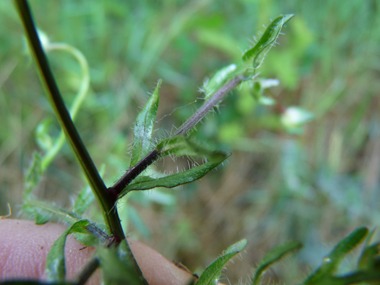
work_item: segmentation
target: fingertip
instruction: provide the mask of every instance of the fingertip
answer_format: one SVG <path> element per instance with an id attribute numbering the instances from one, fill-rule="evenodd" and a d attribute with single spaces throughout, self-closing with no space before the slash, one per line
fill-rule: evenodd
<path id="1" fill-rule="evenodd" d="M 0 272 L 1 280 L 18 279 L 44 279 L 45 265 L 46 256 L 55 240 L 63 233 L 66 227 L 60 224 L 48 223 L 41 225 L 37 225 L 32 221 L 9 219 L 4 219 L 0 221 Z M 134 255 L 145 277 L 150 285 L 167 285 L 171 284 L 180 285 L 186 285 L 194 278 L 192 274 L 176 266 L 156 251 L 142 243 L 132 239 L 128 239 L 129 244 Z M 86 247 L 76 241 L 73 235 L 69 235 L 66 241 L 65 251 L 66 265 L 66 276 L 68 280 L 73 280 L 87 262 L 93 256 L 94 248 L 90 247 Z M 100 274 L 98 269 L 87 284 L 100 284 Z"/>

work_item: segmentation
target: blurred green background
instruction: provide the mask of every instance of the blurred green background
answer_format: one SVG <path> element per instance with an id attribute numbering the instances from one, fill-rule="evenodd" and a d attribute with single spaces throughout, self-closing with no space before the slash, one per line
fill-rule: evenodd
<path id="1" fill-rule="evenodd" d="M 278 278 L 293 284 L 318 264 L 335 243 L 358 226 L 379 226 L 380 178 L 380 23 L 379 0 L 321 1 L 287 0 L 189 1 L 30 1 L 38 27 L 47 34 L 52 42 L 65 42 L 79 49 L 86 57 L 90 66 L 91 82 L 90 92 L 76 120 L 76 125 L 97 166 L 105 165 L 105 182 L 110 186 L 128 167 L 134 120 L 159 78 L 163 79 L 157 125 L 157 138 L 162 138 L 188 118 L 200 103 L 198 89 L 219 68 L 240 60 L 241 54 L 249 45 L 249 40 L 281 13 L 294 13 L 295 17 L 288 24 L 279 40 L 280 44 L 269 52 L 260 70 L 261 78 L 278 78 L 281 84 L 266 94 L 277 100 L 279 107 L 299 106 L 315 115 L 315 119 L 306 125 L 302 134 L 291 134 L 282 127 L 277 108 L 258 105 L 246 89 L 236 90 L 223 102 L 219 113 L 209 115 L 198 128 L 198 139 L 234 153 L 226 163 L 198 182 L 176 189 L 133 194 L 122 217 L 130 235 L 141 239 L 170 259 L 182 262 L 192 271 L 202 270 L 227 246 L 242 238 L 247 238 L 249 243 L 245 253 L 225 273 L 233 284 L 244 280 L 257 261 L 275 244 L 294 239 L 302 241 L 306 247 L 296 256 L 271 270 L 272 280 Z M 35 137 L 35 129 L 45 118 L 54 118 L 46 100 L 32 60 L 25 52 L 22 27 L 11 1 L 0 1 L 0 12 L 0 215 L 6 215 L 8 201 L 16 218 L 22 202 L 24 172 L 30 163 L 33 151 L 39 149 Z M 67 208 L 85 183 L 71 150 L 66 144 L 46 173 L 35 192 L 37 196 Z M 67 103 L 72 101 L 80 85 L 80 65 L 68 54 L 52 51 L 49 56 L 54 73 Z M 188 168 L 186 160 L 174 162 L 169 159 L 155 164 L 155 170 L 168 173 Z M 59 132 L 58 125 L 53 123 L 50 133 L 55 137 Z"/>

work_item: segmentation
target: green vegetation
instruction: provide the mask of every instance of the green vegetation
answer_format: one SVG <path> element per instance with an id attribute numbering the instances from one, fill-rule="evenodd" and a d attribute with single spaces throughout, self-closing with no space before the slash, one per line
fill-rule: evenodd
<path id="1" fill-rule="evenodd" d="M 331 0 L 318 2 L 294 0 L 290 1 L 197 1 L 157 3 L 153 1 L 120 2 L 110 1 L 92 3 L 72 1 L 31 2 L 38 27 L 49 37 L 46 50 L 64 100 L 76 113 L 76 125 L 95 164 L 104 168 L 103 180 L 110 187 L 130 165 L 134 167 L 157 145 L 158 155 L 192 155 L 191 170 L 184 160 L 157 162 L 118 194 L 125 195 L 117 205 L 124 231 L 151 244 L 165 255 L 186 264 L 190 269 L 201 273 L 215 256 L 234 241 L 244 238 L 248 240 L 244 255 L 225 273 L 233 283 L 249 275 L 250 269 L 265 255 L 254 278 L 254 285 L 268 275 L 276 282 L 312 284 L 350 284 L 354 282 L 378 280 L 378 244 L 366 244 L 357 265 L 341 259 L 367 235 L 367 229 L 361 228 L 342 240 L 348 233 L 361 226 L 373 227 L 379 224 L 380 120 L 378 113 L 380 24 L 379 6 L 376 1 L 350 1 L 344 4 Z M 1 163 L 0 214 L 5 215 L 7 201 L 15 210 L 24 198 L 24 210 L 41 224 L 51 219 L 65 220 L 73 224 L 70 230 L 87 245 L 97 242 L 82 229 L 88 225 L 79 216 L 95 221 L 98 228 L 104 221 L 93 201 L 97 198 L 105 208 L 113 204 L 94 195 L 89 189 L 68 146 L 62 143 L 60 129 L 29 60 L 30 53 L 23 54 L 20 20 L 10 1 L 1 1 L 0 6 L 0 50 L 0 117 L 2 121 L 0 159 Z M 196 140 L 173 135 L 182 133 L 186 126 L 175 131 L 172 126 L 181 126 L 203 102 L 211 99 L 217 90 L 238 75 L 256 78 L 241 85 L 211 114 L 197 126 Z M 246 40 L 272 17 L 275 24 L 283 23 L 276 16 L 282 12 L 296 14 L 284 31 L 287 35 L 277 38 L 279 31 L 269 24 L 272 33 L 259 42 L 262 47 L 245 50 L 242 64 L 241 57 L 248 44 Z M 288 240 L 301 240 L 305 248 L 285 265 L 279 264 L 274 271 L 261 275 L 265 268 L 299 245 L 291 243 L 271 248 Z M 150 189 L 156 186 L 171 187 L 193 181 L 221 163 L 231 150 L 232 155 L 223 166 L 196 183 L 184 186 L 179 190 L 128 191 L 139 189 Z M 208 285 L 207 275 L 220 274 L 222 265 L 209 274 L 218 259 L 201 274 Z M 106 260 L 119 260 L 114 252 L 100 249 L 99 255 Z M 332 246 L 339 243 L 316 271 L 312 273 Z M 262 57 L 276 41 L 282 44 L 270 50 L 261 66 Z M 229 247 L 222 257 L 242 251 Z M 91 177 L 92 189 L 104 188 Z M 28 169 L 25 193 L 22 169 Z M 205 77 L 211 78 L 200 89 L 204 94 L 196 94 Z M 157 86 L 146 105 L 147 92 Z M 176 168 L 188 174 L 180 176 Z M 153 133 L 154 129 L 171 131 Z M 209 159 L 204 164 L 198 156 Z M 75 195 L 73 208 L 70 198 Z"/>

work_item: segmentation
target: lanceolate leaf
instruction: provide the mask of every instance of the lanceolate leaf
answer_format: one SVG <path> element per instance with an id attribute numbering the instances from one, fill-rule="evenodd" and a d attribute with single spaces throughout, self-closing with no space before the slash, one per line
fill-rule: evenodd
<path id="1" fill-rule="evenodd" d="M 72 224 L 80 220 L 80 219 L 77 215 L 57 206 L 53 205 L 50 203 L 33 199 L 29 199 L 28 201 L 24 202 L 23 210 L 34 217 L 36 224 L 44 224 L 49 220 L 52 215 L 69 223 Z"/>
<path id="2" fill-rule="evenodd" d="M 136 120 L 134 131 L 134 136 L 132 153 L 131 166 L 132 166 L 139 162 L 139 160 L 149 153 L 150 148 L 151 144 L 151 140 L 154 128 L 154 124 L 156 117 L 159 101 L 159 88 L 163 80 L 159 80 L 155 90 L 147 102 L 145 106 L 138 116 Z"/>
<path id="3" fill-rule="evenodd" d="M 323 282 L 323 280 L 330 280 L 332 274 L 334 274 L 345 255 L 355 248 L 363 239 L 368 233 L 368 229 L 364 228 L 359 228 L 350 234 L 350 235 L 339 242 L 328 256 L 324 258 L 323 263 L 316 271 L 305 280 L 303 284 L 307 285 L 316 284 L 328 284 Z"/>
<path id="4" fill-rule="evenodd" d="M 195 284 L 200 285 L 213 285 L 217 284 L 219 280 L 222 273 L 222 271 L 226 263 L 233 257 L 244 249 L 248 241 L 244 239 L 232 245 L 219 257 L 209 266 L 205 269 L 205 270 L 201 275 L 197 283 Z"/>
<path id="5" fill-rule="evenodd" d="M 291 241 L 293 242 L 289 242 L 282 244 L 280 244 L 276 246 L 267 253 L 261 261 L 254 275 L 252 284 L 255 285 L 259 284 L 259 282 L 260 278 L 267 268 L 274 263 L 278 261 L 284 256 L 289 253 L 293 251 L 298 250 L 302 248 L 302 244 L 300 242 L 296 241 Z"/>
<path id="6" fill-rule="evenodd" d="M 204 86 L 202 91 L 204 91 L 205 95 L 204 99 L 207 101 L 211 96 L 229 80 L 232 79 L 233 76 L 237 67 L 236 64 L 232 64 L 228 66 L 221 69 L 217 72 L 215 74 L 210 80 L 205 82 Z"/>
<path id="7" fill-rule="evenodd" d="M 52 123 L 52 119 L 50 118 L 48 118 L 44 120 L 37 126 L 35 133 L 36 133 L 36 141 L 40 148 L 45 151 L 49 151 L 52 148 L 53 144 L 52 139 L 48 133 L 49 132 L 49 128 Z"/>
<path id="8" fill-rule="evenodd" d="M 141 176 L 137 178 L 130 184 L 121 192 L 120 196 L 122 196 L 133 190 L 146 190 L 158 187 L 172 188 L 174 187 L 192 182 L 201 178 L 225 160 L 228 157 L 226 156 L 218 160 L 212 162 L 208 162 L 201 165 L 179 173 L 160 178 L 155 179 L 148 176 Z"/>
<path id="9" fill-rule="evenodd" d="M 253 58 L 253 67 L 256 68 L 261 64 L 262 60 L 259 61 L 260 55 L 262 59 L 268 51 L 275 43 L 280 33 L 282 28 L 295 14 L 286 14 L 280 16 L 273 20 L 271 24 L 267 28 L 264 33 L 259 40 L 255 45 L 244 52 L 242 59 L 246 61 Z"/>
<path id="10" fill-rule="evenodd" d="M 218 151 L 213 151 L 205 147 L 198 144 L 192 140 L 183 135 L 178 135 L 161 141 L 157 144 L 156 149 L 160 154 L 162 156 L 164 156 L 172 154 L 179 157 L 180 156 L 202 157 L 206 157 L 210 160 L 218 160 L 224 157 L 225 159 L 226 154 L 222 152 Z"/>
<path id="11" fill-rule="evenodd" d="M 66 272 L 65 265 L 65 260 L 64 251 L 66 239 L 69 234 L 87 226 L 90 223 L 86 220 L 82 220 L 75 223 L 70 227 L 66 229 L 62 235 L 54 242 L 47 256 L 46 262 L 46 266 L 45 270 L 46 272 L 46 276 L 49 281 L 57 281 L 61 282 L 64 281 Z"/>
<path id="12" fill-rule="evenodd" d="M 89 206 L 95 199 L 95 197 L 90 187 L 88 186 L 87 186 L 82 190 L 80 191 L 78 196 L 74 204 L 72 212 L 78 215 L 81 215 L 86 211 Z"/>
<path id="13" fill-rule="evenodd" d="M 41 225 L 47 223 L 51 218 L 51 214 L 44 212 L 43 210 L 36 207 L 34 208 L 35 222 L 37 225 Z"/>
<path id="14" fill-rule="evenodd" d="M 32 191 L 37 184 L 38 184 L 40 177 L 42 174 L 41 161 L 41 157 L 39 153 L 38 152 L 34 152 L 33 154 L 33 158 L 32 163 L 27 171 L 25 179 L 25 189 L 23 194 L 24 200 L 25 201 L 26 201 L 31 198 Z"/>
<path id="15" fill-rule="evenodd" d="M 25 203 L 24 204 L 22 208 L 23 210 L 24 211 L 33 217 L 37 225 L 41 225 L 47 223 L 50 219 L 52 215 L 50 212 L 47 212 L 37 206 L 33 206 L 29 204 L 29 201 Z"/>

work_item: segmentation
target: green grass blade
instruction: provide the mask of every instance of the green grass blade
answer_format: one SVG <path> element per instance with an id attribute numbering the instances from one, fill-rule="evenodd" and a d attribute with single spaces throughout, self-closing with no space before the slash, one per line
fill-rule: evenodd
<path id="1" fill-rule="evenodd" d="M 222 273 L 224 267 L 227 262 L 233 257 L 244 249 L 248 241 L 244 239 L 232 245 L 219 257 L 210 265 L 204 270 L 196 284 L 199 285 L 216 285 L 218 282 Z"/>
<path id="2" fill-rule="evenodd" d="M 281 15 L 272 21 L 263 34 L 259 40 L 254 46 L 250 48 L 245 51 L 242 57 L 243 61 L 246 61 L 253 58 L 253 67 L 256 68 L 260 66 L 265 55 L 269 50 L 275 43 L 283 27 L 295 14 L 284 14 L 286 15 Z"/>
<path id="3" fill-rule="evenodd" d="M 61 282 L 65 280 L 66 269 L 65 266 L 65 258 L 64 251 L 66 239 L 69 234 L 76 231 L 81 228 L 84 228 L 90 223 L 86 220 L 80 220 L 65 230 L 63 234 L 54 242 L 47 256 L 46 262 L 46 266 L 45 270 L 47 279 L 50 281 L 57 281 Z"/>
<path id="4" fill-rule="evenodd" d="M 161 141 L 157 144 L 156 149 L 162 157 L 168 155 L 174 155 L 178 157 L 180 156 L 201 157 L 205 157 L 211 160 L 217 160 L 223 157 L 227 157 L 225 153 L 218 151 L 214 151 L 207 148 L 198 144 L 193 140 L 190 139 L 183 135 L 178 135 Z"/>
<path id="5" fill-rule="evenodd" d="M 308 285 L 315 284 L 326 284 L 322 281 L 328 279 L 334 274 L 345 255 L 355 248 L 365 237 L 368 233 L 368 229 L 363 227 L 357 229 L 348 236 L 339 242 L 328 256 L 324 258 L 323 263 L 320 267 L 305 280 L 302 284 Z"/>
<path id="6" fill-rule="evenodd" d="M 277 262 L 288 253 L 299 250 L 302 248 L 302 244 L 300 242 L 296 241 L 293 241 L 277 245 L 267 253 L 261 261 L 253 277 L 253 280 L 252 285 L 256 285 L 259 284 L 259 281 L 261 277 L 267 268 L 276 262 Z"/>
<path id="7" fill-rule="evenodd" d="M 215 168 L 227 158 L 226 156 L 218 160 L 212 162 L 208 162 L 201 165 L 179 173 L 160 178 L 153 178 L 146 176 L 141 176 L 135 179 L 133 183 L 129 184 L 121 193 L 120 196 L 122 196 L 133 190 L 147 190 L 158 187 L 172 188 L 174 187 L 192 182 L 201 178 L 205 175 L 210 171 Z"/>
<path id="8" fill-rule="evenodd" d="M 145 105 L 143 109 L 139 114 L 136 120 L 134 131 L 134 136 L 132 153 L 131 166 L 136 164 L 144 157 L 148 154 L 151 146 L 151 140 L 154 128 L 154 125 L 158 108 L 159 100 L 159 87 L 161 86 L 162 80 L 159 80 L 155 89 L 153 93 Z"/>

